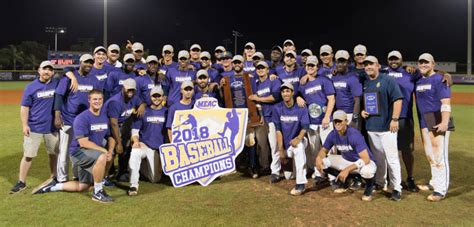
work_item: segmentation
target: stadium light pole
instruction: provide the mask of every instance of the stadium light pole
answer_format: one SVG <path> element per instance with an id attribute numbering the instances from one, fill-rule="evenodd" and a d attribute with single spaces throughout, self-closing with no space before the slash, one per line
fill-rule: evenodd
<path id="1" fill-rule="evenodd" d="M 45 30 L 46 33 L 54 33 L 55 35 L 55 52 L 57 52 L 58 34 L 62 34 L 66 33 L 67 28 L 65 27 L 46 27 Z"/>
<path id="2" fill-rule="evenodd" d="M 238 37 L 242 37 L 244 35 L 239 32 L 234 30 L 233 29 L 232 34 L 234 37 L 234 55 L 238 54 L 237 53 L 237 41 Z"/>
<path id="3" fill-rule="evenodd" d="M 107 0 L 104 0 L 104 11 L 103 16 L 104 16 L 103 21 L 104 25 L 103 23 L 103 46 L 106 47 L 107 47 Z"/>
<path id="4" fill-rule="evenodd" d="M 468 25 L 467 50 L 467 76 L 471 77 L 472 75 L 472 0 L 468 0 Z"/>

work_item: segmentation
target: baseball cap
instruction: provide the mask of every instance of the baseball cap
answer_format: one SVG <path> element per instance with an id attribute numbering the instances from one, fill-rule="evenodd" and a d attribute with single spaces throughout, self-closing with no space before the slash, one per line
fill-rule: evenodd
<path id="1" fill-rule="evenodd" d="M 158 60 L 157 56 L 153 55 L 149 55 L 146 59 L 146 63 L 154 62 L 158 62 Z"/>
<path id="2" fill-rule="evenodd" d="M 130 78 L 129 78 L 124 81 L 123 82 L 123 87 L 127 90 L 131 89 L 135 89 L 136 91 L 136 81 L 134 79 Z"/>
<path id="3" fill-rule="evenodd" d="M 91 56 L 93 55 L 87 54 L 83 54 L 82 56 L 81 54 L 80 61 L 80 62 L 84 62 L 90 60 L 94 61 L 93 57 Z"/>
<path id="4" fill-rule="evenodd" d="M 227 51 L 223 52 L 220 56 L 221 59 L 226 58 L 232 58 L 232 56 L 233 56 L 231 52 Z"/>
<path id="5" fill-rule="evenodd" d="M 214 51 L 220 50 L 220 51 L 224 52 L 227 50 L 222 46 L 217 46 Z"/>
<path id="6" fill-rule="evenodd" d="M 131 60 L 135 61 L 135 58 L 133 54 L 129 53 L 128 53 L 124 55 L 123 61 L 125 62 L 129 60 Z"/>
<path id="7" fill-rule="evenodd" d="M 348 51 L 344 50 L 338 50 L 335 55 L 335 58 L 336 60 L 342 58 L 346 60 L 348 60 L 350 57 Z"/>
<path id="8" fill-rule="evenodd" d="M 280 46 L 276 45 L 274 46 L 273 46 L 271 50 L 273 51 L 274 50 L 278 50 L 279 52 L 283 52 L 283 50 Z"/>
<path id="9" fill-rule="evenodd" d="M 205 51 L 204 51 L 200 53 L 200 58 L 207 57 L 209 60 L 211 57 L 211 56 L 209 52 Z"/>
<path id="10" fill-rule="evenodd" d="M 150 96 L 154 96 L 152 95 L 156 94 L 164 95 L 164 92 L 161 86 L 154 86 L 150 91 Z"/>
<path id="11" fill-rule="evenodd" d="M 260 59 L 264 59 L 264 57 L 263 53 L 260 52 L 256 52 L 253 56 L 252 54 L 252 60 L 254 57 L 258 57 Z"/>
<path id="12" fill-rule="evenodd" d="M 376 63 L 378 64 L 378 59 L 376 57 L 372 56 L 367 56 L 364 60 L 363 62 L 367 62 Z"/>
<path id="13" fill-rule="evenodd" d="M 317 57 L 315 56 L 308 56 L 307 60 L 306 61 L 306 65 L 311 64 L 318 65 L 319 62 Z"/>
<path id="14" fill-rule="evenodd" d="M 268 64 L 264 61 L 259 61 L 256 66 L 256 67 L 260 66 L 264 66 L 265 68 L 269 68 Z"/>
<path id="15" fill-rule="evenodd" d="M 196 49 L 196 48 L 200 50 L 201 50 L 201 46 L 198 44 L 193 44 L 190 48 L 190 50 Z"/>
<path id="16" fill-rule="evenodd" d="M 324 53 L 332 54 L 333 52 L 333 50 L 331 46 L 326 44 L 324 46 L 323 44 L 320 48 L 320 55 Z"/>
<path id="17" fill-rule="evenodd" d="M 285 46 L 285 44 L 289 44 L 288 43 L 292 45 L 293 46 L 294 46 L 294 42 L 290 39 L 288 39 L 283 42 L 283 46 Z"/>
<path id="18" fill-rule="evenodd" d="M 290 83 L 284 83 L 280 86 L 280 90 L 283 90 L 284 88 L 288 88 L 294 91 L 294 88 L 292 84 Z"/>
<path id="19" fill-rule="evenodd" d="M 361 54 L 362 54 L 366 55 L 367 53 L 367 49 L 364 45 L 360 44 L 359 44 L 355 46 L 353 51 L 354 53 L 354 55 Z"/>
<path id="20" fill-rule="evenodd" d="M 168 44 L 167 44 L 163 46 L 162 51 L 163 52 L 167 51 L 174 52 L 174 49 L 172 45 Z"/>
<path id="21" fill-rule="evenodd" d="M 207 70 L 203 69 L 199 70 L 196 74 L 196 78 L 199 78 L 199 76 L 204 75 L 207 77 L 209 77 Z"/>
<path id="22" fill-rule="evenodd" d="M 253 49 L 255 49 L 256 48 L 254 43 L 250 42 L 246 43 L 244 47 L 248 47 L 249 46 Z"/>
<path id="23" fill-rule="evenodd" d="M 285 56 L 288 55 L 292 55 L 295 59 L 297 57 L 296 53 L 292 50 L 288 50 L 290 51 L 285 52 Z"/>
<path id="24" fill-rule="evenodd" d="M 43 68 L 42 69 L 46 67 L 50 67 L 54 69 L 53 65 L 50 61 L 46 60 L 47 61 L 42 61 L 40 64 L 39 68 Z"/>
<path id="25" fill-rule="evenodd" d="M 134 43 L 133 43 L 132 47 L 132 51 L 134 52 L 139 50 L 143 51 L 144 47 L 143 44 L 139 43 L 141 42 L 136 42 Z"/>
<path id="26" fill-rule="evenodd" d="M 94 52 L 94 54 L 98 52 L 99 51 L 103 51 L 105 54 L 107 52 L 106 48 L 102 46 L 97 46 L 94 50 L 93 54 Z"/>
<path id="27" fill-rule="evenodd" d="M 112 44 L 108 46 L 108 51 L 116 50 L 120 52 L 120 47 L 116 44 Z"/>
<path id="28" fill-rule="evenodd" d="M 393 57 L 397 57 L 398 59 L 402 59 L 402 56 L 400 52 L 396 50 L 394 50 L 390 52 L 389 53 L 387 57 L 388 58 Z"/>
<path id="29" fill-rule="evenodd" d="M 183 58 L 183 57 L 187 59 L 189 59 L 189 52 L 185 50 L 180 50 L 182 51 L 179 51 L 178 55 L 178 59 Z"/>
<path id="30" fill-rule="evenodd" d="M 244 61 L 244 60 L 243 56 L 239 55 L 235 55 L 232 60 L 232 62 L 237 61 L 245 62 Z"/>
<path id="31" fill-rule="evenodd" d="M 431 54 L 427 53 L 423 53 L 419 58 L 418 61 L 423 60 L 425 60 L 429 62 L 434 62 L 434 58 Z"/>
<path id="32" fill-rule="evenodd" d="M 301 56 L 302 55 L 305 53 L 309 55 L 310 56 L 314 55 L 313 54 L 311 50 L 309 49 L 305 49 L 301 52 Z"/>
<path id="33" fill-rule="evenodd" d="M 347 120 L 347 114 L 342 110 L 338 110 L 334 112 L 333 115 L 333 120 L 340 120 L 342 121 Z"/>
<path id="34" fill-rule="evenodd" d="M 191 87 L 194 88 L 194 85 L 192 81 L 184 81 L 181 85 L 181 89 L 183 89 L 187 87 Z"/>

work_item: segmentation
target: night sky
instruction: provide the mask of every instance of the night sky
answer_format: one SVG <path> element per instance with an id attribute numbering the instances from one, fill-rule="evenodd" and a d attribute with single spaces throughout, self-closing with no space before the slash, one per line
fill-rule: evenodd
<path id="1" fill-rule="evenodd" d="M 456 61 L 464 63 L 466 59 L 467 37 L 467 0 L 402 0 L 394 1 L 372 0 L 348 1 L 289 1 L 285 4 L 274 1 L 200 1 L 124 0 L 108 0 L 109 30 L 109 43 L 124 45 L 127 39 L 142 42 L 151 53 L 159 54 L 163 45 L 170 42 L 175 47 L 175 51 L 183 47 L 182 40 L 188 40 L 192 43 L 199 43 L 205 50 L 212 50 L 225 39 L 233 39 L 231 31 L 236 30 L 245 35 L 239 39 L 239 53 L 245 41 L 253 41 L 259 49 L 269 49 L 276 44 L 281 45 L 286 38 L 294 40 L 299 53 L 302 49 L 311 47 L 316 54 L 322 44 L 330 44 L 334 50 L 345 49 L 351 53 L 354 46 L 359 43 L 367 45 L 369 53 L 385 59 L 386 54 L 395 48 L 402 52 L 406 60 L 416 59 L 422 52 L 431 52 L 437 61 Z M 46 26 L 67 26 L 67 33 L 59 37 L 58 49 L 66 50 L 80 38 L 94 38 L 96 45 L 102 45 L 103 13 L 103 0 L 13 0 L 3 1 L 1 17 L 3 24 L 3 30 L 0 36 L 0 47 L 26 40 L 35 40 L 54 49 L 54 35 L 43 31 Z M 233 43 L 228 47 L 233 51 Z"/>

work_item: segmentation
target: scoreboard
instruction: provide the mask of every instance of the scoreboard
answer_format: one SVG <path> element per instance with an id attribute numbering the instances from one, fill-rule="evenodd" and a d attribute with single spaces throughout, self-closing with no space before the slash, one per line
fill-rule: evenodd
<path id="1" fill-rule="evenodd" d="M 48 51 L 48 59 L 54 66 L 54 68 L 58 69 L 62 69 L 66 67 L 75 67 L 79 66 L 80 62 L 79 60 L 81 55 L 87 53 L 87 52 L 64 51 L 63 51 Z"/>

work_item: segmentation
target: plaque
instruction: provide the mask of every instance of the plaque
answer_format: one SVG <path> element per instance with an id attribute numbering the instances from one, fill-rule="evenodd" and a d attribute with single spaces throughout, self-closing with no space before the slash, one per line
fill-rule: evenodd
<path id="1" fill-rule="evenodd" d="M 364 93 L 364 99 L 365 111 L 371 115 L 379 115 L 379 111 L 380 107 L 379 98 L 378 92 L 366 92 L 368 93 Z"/>

